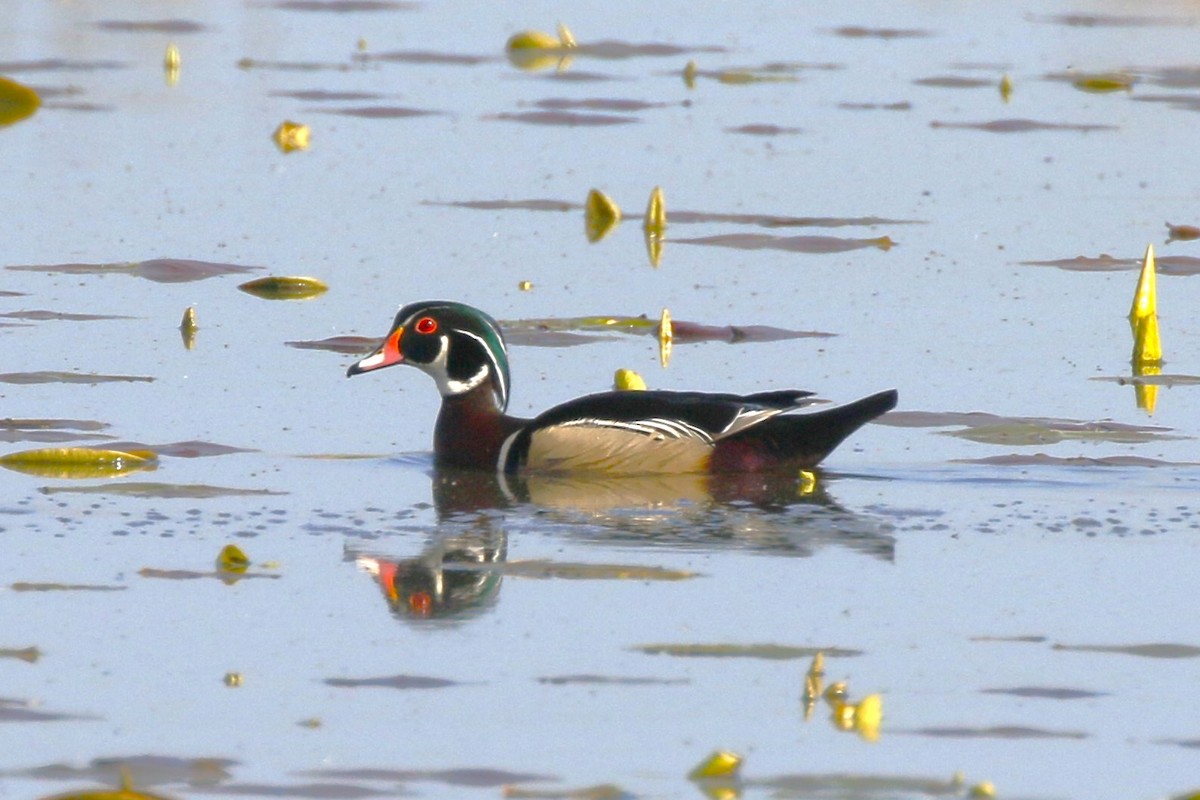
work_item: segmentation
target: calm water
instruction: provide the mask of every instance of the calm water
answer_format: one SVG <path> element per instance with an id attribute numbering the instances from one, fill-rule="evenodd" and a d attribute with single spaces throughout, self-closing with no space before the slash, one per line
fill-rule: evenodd
<path id="1" fill-rule="evenodd" d="M 1199 245 L 1167 239 L 1166 223 L 1198 225 L 1194 130 L 1200 103 L 1196 8 L 1188 4 L 844 3 L 835 11 L 784 4 L 589 6 L 286 2 L 183 3 L 15 4 L 0 34 L 0 74 L 37 88 L 45 104 L 32 118 L 0 129 L 0 193 L 6 234 L 0 286 L 2 453 L 52 446 L 136 442 L 162 451 L 157 470 L 102 481 L 0 472 L 0 797 L 31 798 L 118 782 L 116 762 L 130 763 L 137 787 L 171 797 L 499 797 L 507 788 L 554 797 L 605 783 L 636 797 L 703 797 L 686 773 L 718 747 L 745 756 L 741 782 L 724 786 L 748 797 L 919 797 L 952 795 L 989 780 L 1002 798 L 1164 798 L 1198 788 L 1200 633 L 1191 610 L 1197 550 L 1200 416 Z M 397 304 L 434 296 L 466 300 L 503 319 L 647 314 L 715 325 L 764 325 L 837 335 L 770 342 L 677 343 L 666 370 L 650 337 L 619 334 L 571 347 L 513 346 L 514 414 L 607 387 L 616 367 L 637 368 L 653 387 L 743 390 L 804 386 L 839 401 L 895 385 L 901 413 L 861 431 L 829 459 L 817 491 L 690 480 L 515 485 L 431 474 L 428 450 L 438 397 L 415 370 L 343 379 L 353 355 L 285 344 L 384 333 Z M 1129 304 L 1145 245 L 1157 246 L 1164 373 L 1184 377 L 1159 391 L 1153 415 L 1138 406 L 1130 376 Z M 835 728 L 823 701 L 805 721 L 804 677 L 816 649 L 853 700 L 880 693 L 885 716 L 877 742 Z M 584 47 L 559 69 L 523 72 L 503 57 L 509 35 L 562 20 Z M 235 287 L 263 274 L 318 276 L 331 290 L 309 302 L 264 302 Z M 629 218 L 596 244 L 586 241 L 581 206 L 591 187 L 609 193 Z M 659 267 L 649 261 L 639 219 L 654 185 L 665 190 L 669 226 Z M 270 136 L 285 118 L 310 125 L 311 149 L 283 155 Z M 239 581 L 214 573 L 218 551 L 237 542 L 254 564 Z M 199 323 L 194 349 L 184 348 L 177 325 L 190 305 Z M 183 57 L 177 84 L 168 86 L 161 63 L 172 41 Z M 180 258 L 244 270 L 203 278 L 197 267 L 152 261 Z M 1098 92 L 1097 74 L 1132 86 Z M 72 384 L 82 374 L 124 379 Z"/>

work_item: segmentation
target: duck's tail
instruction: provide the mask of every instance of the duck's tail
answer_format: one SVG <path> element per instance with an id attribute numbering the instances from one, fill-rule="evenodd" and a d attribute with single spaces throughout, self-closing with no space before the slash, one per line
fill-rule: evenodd
<path id="1" fill-rule="evenodd" d="M 861 426 L 894 408 L 898 401 L 898 392 L 892 388 L 845 404 L 803 412 L 779 415 L 719 442 L 714 450 L 711 469 L 715 472 L 740 471 L 763 471 L 777 469 L 805 469 L 815 466 Z"/>

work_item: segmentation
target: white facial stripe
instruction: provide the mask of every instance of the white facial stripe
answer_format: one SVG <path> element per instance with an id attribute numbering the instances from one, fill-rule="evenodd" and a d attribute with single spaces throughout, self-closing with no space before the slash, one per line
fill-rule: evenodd
<path id="1" fill-rule="evenodd" d="M 505 405 L 508 394 L 508 387 L 505 381 L 504 372 L 497 360 L 497 356 L 482 337 L 472 332 L 460 329 L 454 329 L 458 332 L 476 340 L 483 349 L 492 365 L 501 394 L 501 405 Z M 472 388 L 479 384 L 480 374 L 471 378 Z M 487 371 L 485 366 L 483 373 Z"/>

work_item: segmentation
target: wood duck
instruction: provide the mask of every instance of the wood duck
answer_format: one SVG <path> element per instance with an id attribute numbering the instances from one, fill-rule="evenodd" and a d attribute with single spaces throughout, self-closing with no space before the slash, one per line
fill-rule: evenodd
<path id="1" fill-rule="evenodd" d="M 601 472 L 608 475 L 761 472 L 812 468 L 856 429 L 896 406 L 898 393 L 891 389 L 842 405 L 789 414 L 816 401 L 810 391 L 780 390 L 744 395 L 673 391 L 610 391 L 584 396 L 552 408 L 529 420 L 506 415 L 510 385 L 507 349 L 497 321 L 469 305 L 447 301 L 422 301 L 402 307 L 381 346 L 348 368 L 348 377 L 401 363 L 414 366 L 433 377 L 443 398 L 434 431 L 434 458 L 438 467 L 486 469 L 509 474 L 520 472 Z"/>

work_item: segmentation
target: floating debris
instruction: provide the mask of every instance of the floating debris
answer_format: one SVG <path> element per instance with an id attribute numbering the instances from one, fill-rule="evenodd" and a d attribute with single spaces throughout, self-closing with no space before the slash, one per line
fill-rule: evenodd
<path id="1" fill-rule="evenodd" d="M 643 391 L 647 389 L 647 385 L 642 376 L 633 370 L 623 368 L 615 371 L 614 377 L 613 388 L 618 391 Z"/>
<path id="2" fill-rule="evenodd" d="M 308 150 L 310 143 L 310 128 L 306 124 L 285 120 L 276 129 L 272 135 L 273 140 L 280 151 L 286 154 L 299 150 Z"/>
<path id="3" fill-rule="evenodd" d="M 510 37 L 506 43 L 505 50 L 510 63 L 521 69 L 532 71 L 554 68 L 561 72 L 567 70 L 571 65 L 570 52 L 576 50 L 578 45 L 572 33 L 566 25 L 560 22 L 557 26 L 557 36 L 534 30 L 521 31 Z"/>
<path id="4" fill-rule="evenodd" d="M 528 280 L 523 280 L 518 283 L 518 290 L 525 292 L 531 291 L 534 287 L 533 283 Z"/>
<path id="5" fill-rule="evenodd" d="M 155 469 L 157 465 L 157 455 L 150 451 L 135 451 L 131 452 L 81 447 L 51 448 L 17 452 L 0 457 L 0 465 L 11 470 L 41 477 L 72 479 L 82 479 L 102 477 L 114 477 L 134 471 Z"/>
<path id="6" fill-rule="evenodd" d="M 9 658 L 26 662 L 31 664 L 36 663 L 42 654 L 40 650 L 34 646 L 23 648 L 0 648 L 0 658 Z"/>
<path id="7" fill-rule="evenodd" d="M 25 85 L 4 77 L 0 76 L 0 126 L 16 123 L 33 115 L 41 105 L 41 98 L 35 90 Z"/>
<path id="8" fill-rule="evenodd" d="M 320 295 L 328 290 L 328 286 L 318 279 L 310 277 L 284 276 L 269 276 L 250 281 L 239 285 L 237 289 L 262 299 L 275 300 L 306 300 Z"/>
<path id="9" fill-rule="evenodd" d="M 698 71 L 698 67 L 695 60 L 689 60 L 682 71 L 682 76 L 685 84 L 688 89 L 694 89 Z"/>
<path id="10" fill-rule="evenodd" d="M 1013 82 L 1010 76 L 1006 74 L 1001 78 L 999 85 L 999 93 L 1004 103 L 1010 103 L 1013 92 Z"/>
<path id="11" fill-rule="evenodd" d="M 972 786 L 968 792 L 968 797 L 975 798 L 996 798 L 996 789 L 994 784 L 989 781 L 983 781 Z"/>
<path id="12" fill-rule="evenodd" d="M 608 234 L 621 220 L 621 211 L 615 202 L 603 192 L 597 189 L 592 189 L 588 193 L 585 204 L 585 231 L 588 241 L 592 243 L 598 242 Z"/>
<path id="13" fill-rule="evenodd" d="M 237 688 L 243 686 L 244 682 L 244 679 L 242 674 L 238 672 L 229 672 L 224 675 L 222 680 L 225 686 L 232 688 Z"/>

